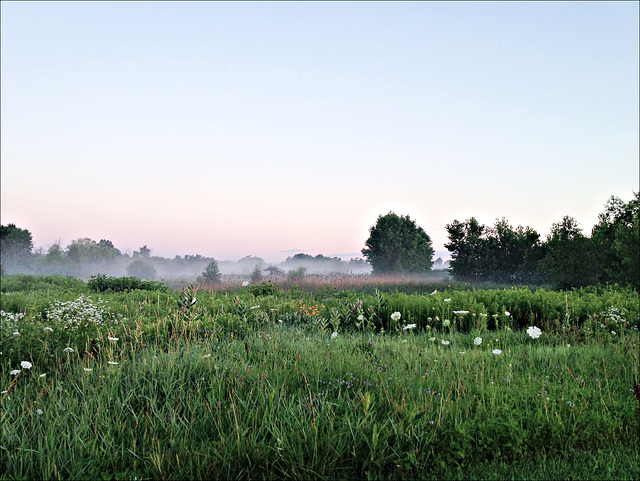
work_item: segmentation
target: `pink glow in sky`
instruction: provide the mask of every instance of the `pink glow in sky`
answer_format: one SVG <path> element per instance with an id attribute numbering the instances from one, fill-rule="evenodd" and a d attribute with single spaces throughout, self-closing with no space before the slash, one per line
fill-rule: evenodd
<path id="1" fill-rule="evenodd" d="M 296 252 L 348 257 L 358 256 L 377 217 L 390 211 L 413 218 L 431 237 L 438 256 L 445 254 L 446 224 L 474 216 L 487 225 L 504 216 L 514 225 L 530 225 L 543 235 L 566 214 L 576 218 L 587 234 L 611 194 L 628 201 L 639 188 L 638 143 L 638 2 L 436 3 L 178 2 L 2 2 L 1 221 L 31 230 L 36 248 L 84 237 L 111 240 L 120 250 L 131 252 L 146 244 L 159 256 L 198 254 L 232 261 L 251 254 L 276 262 Z"/>

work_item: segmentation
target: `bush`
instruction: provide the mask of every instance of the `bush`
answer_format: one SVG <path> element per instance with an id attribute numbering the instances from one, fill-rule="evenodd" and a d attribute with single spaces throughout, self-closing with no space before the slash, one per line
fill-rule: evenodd
<path id="1" fill-rule="evenodd" d="M 122 277 L 118 278 L 112 277 L 108 277 L 102 273 L 91 277 L 87 284 L 90 289 L 97 292 L 111 291 L 116 292 L 128 292 L 132 290 L 138 290 L 159 291 L 164 292 L 167 290 L 167 286 L 163 282 L 157 281 L 147 281 L 141 280 L 135 277 Z"/>
<path id="2" fill-rule="evenodd" d="M 262 296 L 275 295 L 278 291 L 278 287 L 269 280 L 268 282 L 264 282 L 257 285 L 253 285 L 249 286 L 249 290 L 253 295 L 258 296 Z"/>

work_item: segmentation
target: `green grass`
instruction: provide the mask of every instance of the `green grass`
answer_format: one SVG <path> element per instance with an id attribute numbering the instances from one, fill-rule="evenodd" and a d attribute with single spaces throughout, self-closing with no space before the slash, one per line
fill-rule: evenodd
<path id="1" fill-rule="evenodd" d="M 60 293 L 31 292 L 22 300 L 24 317 L 15 322 L 21 336 L 13 336 L 15 314 L 3 316 L 1 372 L 0 479 L 625 479 L 640 477 L 640 402 L 632 392 L 634 375 L 638 378 L 638 321 L 632 310 L 638 295 L 627 291 L 602 291 L 598 302 L 590 293 L 572 293 L 574 305 L 589 304 L 597 311 L 578 325 L 579 316 L 550 320 L 541 337 L 533 340 L 517 324 L 496 329 L 479 324 L 447 329 L 436 323 L 429 309 L 451 309 L 444 296 L 491 317 L 493 310 L 482 299 L 512 308 L 527 294 L 474 291 L 440 296 L 370 295 L 343 292 L 339 295 L 280 292 L 270 296 L 252 296 L 248 292 L 226 293 L 196 292 L 197 303 L 189 307 L 178 301 L 194 292 L 151 293 L 139 291 L 101 295 L 105 322 L 70 331 L 64 317 L 54 326 L 51 303 Z M 361 308 L 388 331 L 382 335 L 374 323 L 357 328 L 352 314 Z M 411 319 L 419 325 L 414 329 L 394 330 L 387 314 L 403 311 L 400 327 Z M 554 308 L 568 299 L 546 290 L 538 298 Z M 600 313 L 615 300 L 627 317 Z M 2 310 L 9 306 L 22 291 L 2 293 Z M 34 365 L 12 376 L 22 360 Z M 339 322 L 336 337 L 330 322 Z"/>

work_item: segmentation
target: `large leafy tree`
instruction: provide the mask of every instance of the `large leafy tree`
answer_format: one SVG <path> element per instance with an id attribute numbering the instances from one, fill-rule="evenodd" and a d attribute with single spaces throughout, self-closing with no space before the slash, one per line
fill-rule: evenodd
<path id="1" fill-rule="evenodd" d="M 505 218 L 496 221 L 493 228 L 488 228 L 473 217 L 463 222 L 455 220 L 450 224 L 446 225 L 450 241 L 445 247 L 451 252 L 452 259 L 450 263 L 452 274 L 459 279 L 507 282 L 538 281 L 540 277 L 537 264 L 544 254 L 543 247 L 539 240 L 539 234 L 531 228 L 519 226 L 514 229 Z"/>
<path id="2" fill-rule="evenodd" d="M 573 217 L 565 216 L 561 221 L 552 225 L 550 233 L 547 238 L 546 246 L 547 252 L 542 264 L 544 268 L 550 275 L 555 286 L 562 289 L 591 285 L 597 282 L 595 265 L 593 261 L 591 239 L 583 235 L 578 223 Z"/>
<path id="3" fill-rule="evenodd" d="M 613 282 L 631 285 L 640 290 L 640 193 L 635 193 L 633 199 L 626 203 L 619 198 L 612 196 L 605 205 L 604 211 L 600 214 L 598 223 L 593 227 L 591 239 L 593 247 L 594 259 L 600 282 Z"/>
<path id="4" fill-rule="evenodd" d="M 455 220 L 450 224 L 447 224 L 445 227 L 449 235 L 450 242 L 444 245 L 451 254 L 450 268 L 453 276 L 459 279 L 478 280 L 486 280 L 486 270 L 484 267 L 487 258 L 486 253 L 487 248 L 486 237 L 487 227 L 479 222 L 473 217 L 462 222 Z"/>
<path id="5" fill-rule="evenodd" d="M 22 229 L 15 226 L 15 224 L 9 224 L 0 226 L 0 258 L 2 266 L 8 272 L 18 272 L 28 270 L 32 259 L 32 253 L 33 245 L 32 234 L 26 229 Z"/>
<path id="6" fill-rule="evenodd" d="M 375 225 L 370 228 L 370 235 L 361 252 L 372 266 L 375 274 L 397 273 L 404 274 L 427 273 L 432 269 L 434 251 L 432 247 L 432 241 L 423 229 L 407 216 L 399 216 L 391 212 L 383 216 L 379 216 Z"/>

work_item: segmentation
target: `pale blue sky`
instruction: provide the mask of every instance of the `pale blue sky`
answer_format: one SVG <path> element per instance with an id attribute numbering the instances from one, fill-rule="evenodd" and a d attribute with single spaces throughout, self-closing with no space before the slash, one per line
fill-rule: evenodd
<path id="1" fill-rule="evenodd" d="M 504 216 L 514 225 L 530 225 L 543 235 L 565 215 L 573 215 L 588 234 L 611 194 L 628 201 L 639 188 L 638 111 L 639 69 L 638 2 L 460 2 L 357 2 L 227 2 L 90 2 L 2 2 L 2 96 L 1 221 L 31 230 L 37 248 L 61 239 L 63 246 L 80 237 L 107 238 L 125 252 L 147 244 L 155 255 L 168 257 L 197 253 L 228 261 L 254 254 L 278 262 L 293 248 L 311 254 L 358 256 L 378 215 L 391 211 L 412 217 L 430 235 L 439 254 L 447 241 L 445 224 L 474 216 L 487 225 Z"/>

